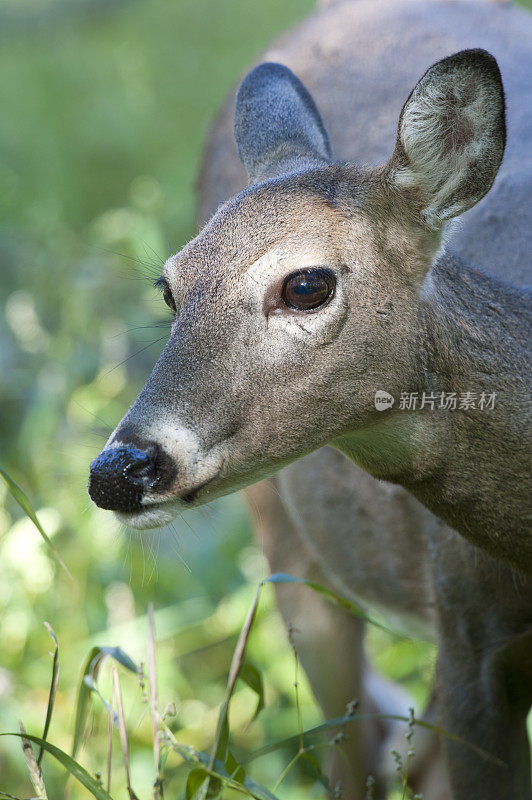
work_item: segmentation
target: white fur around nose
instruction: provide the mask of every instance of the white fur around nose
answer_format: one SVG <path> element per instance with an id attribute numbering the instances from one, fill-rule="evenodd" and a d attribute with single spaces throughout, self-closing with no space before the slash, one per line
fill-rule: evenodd
<path id="1" fill-rule="evenodd" d="M 186 427 L 161 420 L 151 423 L 146 431 L 142 435 L 150 441 L 156 442 L 176 463 L 188 468 L 194 467 L 201 455 L 202 451 L 200 440 L 195 432 Z"/>
<path id="2" fill-rule="evenodd" d="M 139 426 L 138 434 L 142 439 L 160 446 L 173 461 L 176 469 L 176 486 L 172 488 L 168 494 L 158 494 L 152 497 L 148 494 L 142 501 L 142 505 L 148 507 L 153 504 L 172 498 L 175 492 L 186 492 L 214 477 L 220 469 L 222 458 L 219 447 L 206 451 L 198 435 L 192 430 L 184 426 L 178 421 L 161 420 L 153 420 L 149 425 L 144 428 Z M 121 447 L 125 444 L 120 438 L 118 425 L 118 435 L 114 432 L 106 445 L 106 449 Z"/>
<path id="3" fill-rule="evenodd" d="M 143 431 L 143 435 L 161 446 L 166 453 L 173 460 L 177 473 L 175 485 L 167 495 L 156 494 L 153 498 L 148 495 L 142 500 L 142 505 L 146 506 L 167 499 L 171 499 L 177 493 L 186 493 L 194 489 L 199 485 L 214 478 L 219 472 L 223 457 L 220 447 L 216 447 L 206 450 L 201 440 L 195 432 L 190 429 L 165 420 L 153 421 L 147 430 Z"/>
<path id="4" fill-rule="evenodd" d="M 199 437 L 191 430 L 185 427 L 181 427 L 179 423 L 173 424 L 162 420 L 153 422 L 146 429 L 139 426 L 138 435 L 145 441 L 160 445 L 175 461 L 182 461 L 191 466 L 195 464 L 201 454 L 201 447 Z M 121 447 L 129 443 L 121 440 L 119 431 L 123 420 L 109 438 L 104 449 L 108 449 Z"/>

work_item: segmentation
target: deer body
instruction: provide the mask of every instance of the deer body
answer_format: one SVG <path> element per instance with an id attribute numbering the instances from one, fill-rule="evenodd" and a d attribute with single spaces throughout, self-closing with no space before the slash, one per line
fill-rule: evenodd
<path id="1" fill-rule="evenodd" d="M 90 495 L 136 528 L 163 524 L 182 508 L 268 478 L 246 491 L 271 568 L 317 579 L 357 599 L 400 616 L 411 627 L 431 631 L 439 646 L 434 715 L 439 725 L 493 755 L 492 761 L 456 742 L 445 743 L 445 759 L 422 757 L 417 780 L 426 800 L 525 800 L 531 797 L 526 717 L 532 698 L 532 538 L 529 521 L 527 352 L 530 318 L 525 291 L 532 238 L 532 80 L 532 17 L 508 4 L 462 0 L 347 0 L 328 5 L 274 45 L 265 58 L 288 66 L 303 80 L 323 115 L 324 127 L 308 93 L 289 72 L 274 64 L 252 72 L 220 114 L 210 138 L 200 182 L 200 219 L 214 218 L 165 268 L 166 299 L 178 309 L 171 338 L 145 387 L 93 466 Z M 283 617 L 294 626 L 303 665 L 327 717 L 341 715 L 355 695 L 366 709 L 391 710 L 388 690 L 374 678 L 363 657 L 361 622 L 292 586 L 277 591 Z M 347 800 L 363 799 L 366 775 L 379 772 L 383 729 L 369 722 L 347 741 L 348 766 L 337 757 L 331 776 L 343 782 Z M 496 395 L 492 410 L 376 410 L 375 391 L 436 396 L 454 391 Z M 431 63 L 465 48 L 485 48 L 498 59 L 508 98 L 508 144 L 501 168 L 504 127 L 498 74 L 487 54 L 472 50 L 436 64 L 409 93 Z M 303 313 L 297 298 L 314 289 L 327 298 Z M 239 162 L 231 133 L 235 114 L 236 139 L 251 187 Z M 447 221 L 464 210 L 460 225 L 449 227 Z M 292 286 L 295 307 L 281 300 Z M 331 162 L 327 131 L 340 164 Z"/>

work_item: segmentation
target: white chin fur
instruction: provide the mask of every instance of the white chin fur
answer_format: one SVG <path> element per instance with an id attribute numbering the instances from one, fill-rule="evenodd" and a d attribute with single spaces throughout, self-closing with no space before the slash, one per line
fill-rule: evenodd
<path id="1" fill-rule="evenodd" d="M 164 504 L 153 506 L 148 506 L 136 512 L 114 512 L 117 519 L 122 523 L 129 527 L 136 529 L 148 529 L 162 527 L 168 524 L 177 516 L 180 507 L 179 503 L 168 502 Z"/>

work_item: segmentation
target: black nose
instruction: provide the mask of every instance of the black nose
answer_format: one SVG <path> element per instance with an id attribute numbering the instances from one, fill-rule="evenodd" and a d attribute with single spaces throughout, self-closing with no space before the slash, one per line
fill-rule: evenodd
<path id="1" fill-rule="evenodd" d="M 88 491 L 91 498 L 100 508 L 105 509 L 125 512 L 138 510 L 141 506 L 141 500 L 146 489 L 152 486 L 156 480 L 156 448 L 152 447 L 142 451 L 132 445 L 103 450 L 91 464 Z"/>

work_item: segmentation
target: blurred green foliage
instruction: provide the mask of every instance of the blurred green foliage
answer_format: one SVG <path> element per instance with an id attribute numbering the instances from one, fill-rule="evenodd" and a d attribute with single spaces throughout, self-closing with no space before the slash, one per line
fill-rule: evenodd
<path id="1" fill-rule="evenodd" d="M 245 67 L 269 41 L 312 8 L 314 0 L 154 0 L 150 2 L 25 0 L 0 6 L 0 351 L 0 463 L 34 501 L 39 519 L 75 578 L 72 582 L 57 566 L 35 528 L 0 484 L 0 643 L 0 731 L 16 731 L 20 717 L 30 733 L 42 733 L 51 667 L 49 635 L 42 622 L 50 621 L 60 642 L 61 672 L 50 741 L 70 751 L 75 694 L 82 662 L 93 645 L 120 645 L 137 660 L 144 656 L 147 602 L 155 601 L 161 705 L 175 700 L 181 734 L 189 744 L 209 749 L 235 640 L 258 582 L 267 575 L 267 566 L 254 543 L 241 499 L 232 496 L 188 515 L 160 534 L 134 535 L 119 528 L 110 515 L 91 506 L 86 493 L 87 466 L 138 391 L 155 360 L 169 326 L 166 310 L 151 284 L 166 257 L 195 233 L 194 183 L 209 120 Z M 252 691 L 239 685 L 233 700 L 231 725 L 236 747 L 248 752 L 267 742 L 297 733 L 292 654 L 268 588 L 248 646 L 266 681 L 266 710 L 249 726 Z M 380 668 L 409 687 L 419 705 L 423 701 L 432 668 L 433 650 L 421 644 L 396 641 L 377 631 L 370 636 L 370 647 Z M 150 724 L 133 682 L 125 680 L 127 713 L 132 738 L 132 781 L 140 797 L 150 796 L 153 773 Z M 5 738 L 0 745 L 0 790 L 27 797 L 31 792 L 19 743 Z M 324 796 L 311 768 L 300 767 L 279 787 L 279 796 L 292 799 Z M 92 773 L 105 765 L 105 716 L 96 710 L 91 740 L 80 758 Z M 292 755 L 281 750 L 257 762 L 255 778 L 271 786 Z M 50 798 L 62 797 L 64 773 L 45 757 L 45 773 Z M 304 678 L 300 676 L 304 726 L 309 727 L 321 720 Z M 169 760 L 168 768 L 175 797 L 184 778 Z M 69 798 L 86 798 L 88 792 L 72 784 Z"/>

